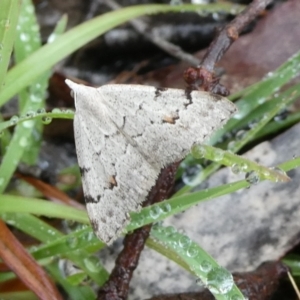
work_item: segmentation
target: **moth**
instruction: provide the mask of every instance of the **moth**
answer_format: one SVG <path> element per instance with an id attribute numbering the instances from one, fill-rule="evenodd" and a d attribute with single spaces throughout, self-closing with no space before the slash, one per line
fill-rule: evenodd
<path id="1" fill-rule="evenodd" d="M 236 110 L 235 105 L 224 97 L 200 91 L 187 91 L 179 89 L 163 88 L 135 85 L 110 84 L 95 88 L 77 84 L 67 79 L 66 84 L 73 90 L 76 110 L 74 120 L 74 129 L 76 149 L 87 209 L 90 221 L 96 235 L 106 243 L 110 243 L 116 239 L 130 220 L 129 213 L 133 211 L 138 212 L 149 191 L 153 187 L 162 168 L 185 157 L 193 145 L 202 143 L 227 121 Z"/>

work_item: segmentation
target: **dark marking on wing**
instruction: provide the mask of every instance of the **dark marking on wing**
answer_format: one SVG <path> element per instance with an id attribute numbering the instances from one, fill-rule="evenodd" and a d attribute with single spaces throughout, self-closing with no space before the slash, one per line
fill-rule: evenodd
<path id="1" fill-rule="evenodd" d="M 113 210 L 109 210 L 107 215 L 109 215 L 107 216 L 111 218 L 115 215 L 114 214 Z"/>
<path id="2" fill-rule="evenodd" d="M 176 122 L 177 119 L 178 121 L 179 117 L 180 116 L 164 116 L 162 122 L 163 120 L 163 123 L 175 124 Z"/>
<path id="3" fill-rule="evenodd" d="M 115 233 L 116 233 L 121 229 L 121 225 L 117 227 L 116 226 Z"/>
<path id="4" fill-rule="evenodd" d="M 123 123 L 121 127 L 122 128 L 124 128 L 126 123 L 126 118 L 127 117 L 123 116 Z M 119 133 L 118 130 L 117 133 Z"/>
<path id="5" fill-rule="evenodd" d="M 192 91 L 190 89 L 186 89 L 185 92 L 186 99 L 190 101 L 191 103 L 192 101 L 192 96 L 191 95 Z"/>
<path id="6" fill-rule="evenodd" d="M 106 224 L 107 222 L 106 218 L 105 217 L 101 217 L 100 220 L 102 223 Z"/>
<path id="7" fill-rule="evenodd" d="M 191 93 L 193 92 L 189 89 L 187 89 L 186 88 L 185 93 L 186 98 L 188 101 L 189 102 L 184 104 L 184 105 L 186 109 L 189 105 L 193 104 Z"/>
<path id="8" fill-rule="evenodd" d="M 101 198 L 101 196 L 99 195 L 95 198 L 90 195 L 87 195 L 83 198 L 85 198 L 85 202 L 88 203 L 94 203 L 96 204 L 100 202 Z"/>
<path id="9" fill-rule="evenodd" d="M 82 177 L 84 177 L 86 173 L 88 173 L 90 170 L 90 168 L 80 167 L 79 168 L 81 176 Z"/>
<path id="10" fill-rule="evenodd" d="M 160 97 L 162 93 L 163 92 L 167 90 L 167 88 L 165 88 L 157 87 L 155 90 L 155 101 L 156 99 L 156 98 Z"/>
<path id="11" fill-rule="evenodd" d="M 97 232 L 98 232 L 99 226 L 98 221 L 93 219 L 91 219 L 90 222 L 94 231 Z"/>
<path id="12" fill-rule="evenodd" d="M 116 180 L 116 176 L 115 175 L 111 175 L 113 176 L 110 176 L 109 181 L 109 189 L 113 189 L 113 188 L 118 186 L 118 184 Z"/>
<path id="13" fill-rule="evenodd" d="M 102 155 L 101 154 L 101 150 L 99 151 L 94 153 L 98 156 Z"/>

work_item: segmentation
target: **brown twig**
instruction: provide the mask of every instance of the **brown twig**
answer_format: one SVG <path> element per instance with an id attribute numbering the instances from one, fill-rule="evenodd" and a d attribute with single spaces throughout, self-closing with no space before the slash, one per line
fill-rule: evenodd
<path id="1" fill-rule="evenodd" d="M 202 60 L 201 64 L 197 68 L 192 67 L 187 69 L 184 73 L 184 77 L 189 86 L 195 89 L 199 89 L 200 86 L 206 91 L 208 91 L 225 96 L 229 95 L 229 91 L 223 86 L 219 84 L 219 80 L 215 77 L 214 70 L 216 64 L 226 52 L 235 40 L 237 40 L 242 30 L 261 13 L 272 0 L 254 0 L 250 5 L 233 20 L 221 30 L 211 44 Z"/>
<path id="2" fill-rule="evenodd" d="M 110 275 L 109 279 L 106 283 L 100 290 L 98 293 L 98 300 L 121 300 L 127 299 L 129 288 L 129 284 L 133 273 L 137 266 L 139 258 L 150 232 L 152 225 L 150 224 L 136 230 L 131 234 L 125 237 L 123 243 L 124 247 L 117 258 L 115 266 Z M 175 176 L 179 163 L 174 163 L 168 167 L 164 168 L 158 178 L 157 183 L 151 190 L 147 199 L 143 204 L 145 206 L 162 201 L 170 196 L 174 187 Z"/>

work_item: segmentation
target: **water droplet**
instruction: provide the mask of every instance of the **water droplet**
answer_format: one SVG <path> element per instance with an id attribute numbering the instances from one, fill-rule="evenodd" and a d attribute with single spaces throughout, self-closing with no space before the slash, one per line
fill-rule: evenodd
<path id="1" fill-rule="evenodd" d="M 62 112 L 61 109 L 57 108 L 53 108 L 55 109 L 52 109 L 52 113 L 61 113 Z"/>
<path id="2" fill-rule="evenodd" d="M 93 256 L 89 257 L 84 259 L 84 263 L 87 269 L 92 272 L 95 273 L 99 271 L 100 270 L 99 265 L 100 267 L 99 260 L 97 257 Z"/>
<path id="3" fill-rule="evenodd" d="M 197 165 L 191 166 L 186 168 L 182 175 L 182 180 L 186 185 L 193 186 L 197 185 L 198 181 L 197 179 L 199 174 L 203 169 L 203 167 L 199 164 L 195 164 Z"/>
<path id="4" fill-rule="evenodd" d="M 12 116 L 10 120 L 10 125 L 14 125 L 19 121 L 19 117 L 17 116 Z"/>
<path id="5" fill-rule="evenodd" d="M 157 219 L 160 215 L 162 211 L 160 207 L 158 205 L 154 205 L 150 210 L 150 214 L 149 212 L 151 218 L 153 219 Z"/>
<path id="6" fill-rule="evenodd" d="M 37 109 L 36 113 L 38 114 L 42 114 L 46 112 L 45 109 L 46 108 L 41 108 Z"/>
<path id="7" fill-rule="evenodd" d="M 220 21 L 224 20 L 226 15 L 220 12 L 214 12 L 212 15 L 213 19 L 216 21 Z"/>
<path id="8" fill-rule="evenodd" d="M 69 237 L 67 240 L 67 245 L 71 248 L 73 249 L 76 248 L 79 242 L 77 237 Z"/>
<path id="9" fill-rule="evenodd" d="M 236 145 L 236 142 L 234 141 L 230 141 L 227 146 L 227 148 L 229 151 L 233 151 Z"/>
<path id="10" fill-rule="evenodd" d="M 30 15 L 32 15 L 34 12 L 34 7 L 31 5 L 27 5 L 26 8 L 26 12 Z"/>
<path id="11" fill-rule="evenodd" d="M 218 294 L 225 294 L 229 292 L 232 288 L 234 283 L 233 278 L 231 273 L 225 269 L 221 267 L 216 267 L 218 268 L 213 268 L 207 275 L 207 281 L 206 283 L 208 287 L 213 293 Z"/>
<path id="12" fill-rule="evenodd" d="M 96 236 L 94 232 L 92 231 L 88 232 L 87 233 L 85 236 L 86 240 L 89 242 L 90 242 L 95 239 L 96 239 Z"/>
<path id="13" fill-rule="evenodd" d="M 32 120 L 26 120 L 28 121 L 24 121 L 22 124 L 24 128 L 32 128 L 33 127 L 35 122 Z"/>
<path id="14" fill-rule="evenodd" d="M 266 79 L 269 78 L 273 77 L 274 73 L 272 72 L 268 72 L 265 76 Z"/>
<path id="15" fill-rule="evenodd" d="M 172 226 L 167 226 L 165 229 L 165 234 L 168 235 L 174 234 L 176 231 L 176 229 Z"/>
<path id="16" fill-rule="evenodd" d="M 53 40 L 54 42 L 56 38 L 57 40 L 58 35 L 55 33 L 51 33 L 53 34 L 50 34 L 47 40 L 47 44 L 48 42 L 49 44 L 53 42 Z"/>
<path id="17" fill-rule="evenodd" d="M 231 168 L 232 172 L 235 174 L 240 174 L 242 172 L 241 168 L 239 164 L 236 163 L 232 165 Z"/>
<path id="18" fill-rule="evenodd" d="M 179 246 L 184 249 L 185 249 L 190 246 L 192 242 L 190 238 L 187 236 L 181 236 L 179 239 Z"/>
<path id="19" fill-rule="evenodd" d="M 28 141 L 26 137 L 21 137 L 21 139 L 19 141 L 19 145 L 22 147 L 26 147 L 28 145 Z"/>
<path id="20" fill-rule="evenodd" d="M 167 213 L 171 211 L 172 209 L 171 205 L 170 204 L 166 202 L 167 203 L 162 203 L 161 208 L 161 209 L 163 213 Z"/>
<path id="21" fill-rule="evenodd" d="M 281 122 L 285 120 L 289 115 L 289 114 L 288 110 L 285 109 L 281 111 L 274 117 L 274 121 L 277 122 Z"/>
<path id="22" fill-rule="evenodd" d="M 33 111 L 28 111 L 25 116 L 25 117 L 30 118 L 28 117 L 33 117 L 37 114 Z"/>
<path id="23" fill-rule="evenodd" d="M 206 152 L 205 148 L 202 146 L 200 145 L 199 145 L 192 147 L 191 152 L 191 154 L 196 158 L 203 158 L 205 156 Z"/>
<path id="24" fill-rule="evenodd" d="M 42 99 L 39 95 L 35 94 L 31 94 L 30 96 L 30 100 L 35 103 L 39 103 L 43 100 Z"/>
<path id="25" fill-rule="evenodd" d="M 207 273 L 211 271 L 212 270 L 212 266 L 211 263 L 207 262 L 209 261 L 204 260 L 204 262 L 203 260 L 199 266 L 200 270 L 203 272 Z"/>
<path id="26" fill-rule="evenodd" d="M 188 257 L 193 258 L 197 256 L 199 251 L 198 252 L 198 248 L 197 247 L 192 245 L 193 246 L 191 246 L 187 249 L 187 253 L 186 253 Z"/>
<path id="27" fill-rule="evenodd" d="M 242 140 L 245 136 L 247 133 L 245 130 L 239 130 L 236 134 L 235 136 L 236 140 Z"/>
<path id="28" fill-rule="evenodd" d="M 43 118 L 42 116 L 42 120 L 43 124 L 47 124 L 46 125 L 51 123 L 52 119 L 52 118 L 48 116 L 44 116 Z"/>
<path id="29" fill-rule="evenodd" d="M 258 104 L 262 104 L 266 102 L 266 98 L 265 97 L 261 97 L 263 98 L 260 98 L 257 100 Z"/>
<path id="30" fill-rule="evenodd" d="M 214 161 L 221 161 L 224 157 L 224 151 L 220 149 L 217 149 L 213 151 L 213 157 L 212 157 Z"/>
<path id="31" fill-rule="evenodd" d="M 260 178 L 258 174 L 254 171 L 249 171 L 251 172 L 246 173 L 245 178 L 247 182 L 253 185 L 257 184 L 259 182 Z"/>
<path id="32" fill-rule="evenodd" d="M 29 34 L 22 32 L 20 35 L 20 40 L 24 42 L 26 42 L 30 40 L 30 38 Z"/>
<path id="33" fill-rule="evenodd" d="M 205 287 L 205 285 L 203 281 L 199 278 L 196 279 L 196 284 L 200 286 L 200 287 L 204 289 Z"/>
<path id="34" fill-rule="evenodd" d="M 240 10 L 238 6 L 236 5 L 232 5 L 231 10 L 230 8 L 230 12 L 232 15 L 236 15 Z"/>

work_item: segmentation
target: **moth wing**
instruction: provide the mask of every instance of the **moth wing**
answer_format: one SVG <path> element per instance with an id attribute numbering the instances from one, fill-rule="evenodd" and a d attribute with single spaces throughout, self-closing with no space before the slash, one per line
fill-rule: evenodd
<path id="1" fill-rule="evenodd" d="M 78 161 L 82 176 L 83 187 L 88 214 L 92 225 L 97 236 L 106 243 L 110 243 L 118 236 L 129 221 L 129 212 L 140 210 L 141 204 L 145 199 L 150 189 L 155 183 L 158 171 L 154 170 L 138 151 L 128 141 L 115 124 L 122 121 L 118 119 L 111 120 L 107 113 L 107 109 L 105 103 L 107 99 L 101 93 L 101 89 L 90 88 L 72 83 L 70 84 L 75 93 L 76 111 L 74 121 L 74 128 L 76 147 L 78 157 Z"/>
<path id="2" fill-rule="evenodd" d="M 205 92 L 199 91 L 185 92 L 187 91 L 176 89 L 164 89 L 147 86 L 133 85 L 106 85 L 99 88 L 105 97 L 109 115 L 111 119 L 122 120 L 121 122 L 116 124 L 128 137 L 147 161 L 151 165 L 157 170 L 173 162 L 178 161 L 187 155 L 194 144 L 200 144 L 216 130 L 224 125 L 236 110 L 235 105 L 224 97 Z"/>

